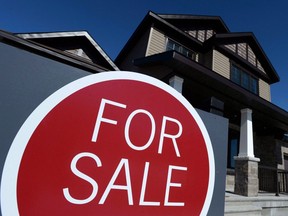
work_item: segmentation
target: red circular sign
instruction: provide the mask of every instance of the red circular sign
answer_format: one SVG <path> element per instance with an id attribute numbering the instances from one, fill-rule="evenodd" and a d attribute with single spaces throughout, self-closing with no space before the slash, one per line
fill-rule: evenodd
<path id="1" fill-rule="evenodd" d="M 153 78 L 129 72 L 111 72 L 86 77 L 76 81 L 64 87 L 55 93 L 36 109 L 24 124 L 15 139 L 9 152 L 3 173 L 3 178 L 1 200 L 3 215 L 14 215 L 13 205 L 9 201 L 15 204 L 18 215 L 62 215 L 158 215 L 203 215 L 207 213 L 211 200 L 214 184 L 214 159 L 211 144 L 205 128 L 197 113 L 183 97 L 167 85 Z M 15 167 L 10 161 L 9 157 L 19 158 L 19 164 Z M 8 187 L 15 187 L 15 196 L 6 193 Z M 19 150 L 14 146 L 18 144 L 22 146 Z M 9 180 L 14 174 L 15 182 Z"/>

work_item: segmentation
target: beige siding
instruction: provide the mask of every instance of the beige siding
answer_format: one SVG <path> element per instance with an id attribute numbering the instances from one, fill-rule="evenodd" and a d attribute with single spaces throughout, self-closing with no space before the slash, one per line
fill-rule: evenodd
<path id="1" fill-rule="evenodd" d="M 262 71 L 262 72 L 266 74 L 266 73 L 260 62 L 257 60 L 257 68 Z"/>
<path id="2" fill-rule="evenodd" d="M 214 32 L 213 30 L 207 30 L 207 36 L 206 40 L 207 40 L 211 37 L 213 36 Z"/>
<path id="3" fill-rule="evenodd" d="M 229 79 L 230 79 L 230 63 L 229 58 L 228 58 L 218 51 L 217 50 L 213 50 L 213 55 L 212 70 Z"/>
<path id="4" fill-rule="evenodd" d="M 205 40 L 205 30 L 199 30 L 198 33 L 198 38 L 196 38 L 202 42 L 206 41 Z"/>
<path id="5" fill-rule="evenodd" d="M 255 54 L 249 45 L 248 46 L 248 61 L 254 66 L 256 66 L 256 55 Z"/>
<path id="6" fill-rule="evenodd" d="M 271 101 L 271 98 L 270 85 L 264 81 L 260 79 L 259 80 L 259 96 L 268 101 Z"/>
<path id="7" fill-rule="evenodd" d="M 196 38 L 197 31 L 195 30 L 190 30 L 192 31 L 187 31 L 188 34 L 193 37 Z"/>
<path id="8" fill-rule="evenodd" d="M 230 45 L 225 45 L 225 47 L 231 50 L 231 51 L 236 52 L 236 44 L 228 44 Z"/>
<path id="9" fill-rule="evenodd" d="M 149 44 L 148 44 L 146 52 L 146 56 L 155 55 L 153 54 L 161 53 L 165 51 L 166 41 L 165 35 L 156 29 L 155 28 L 151 28 L 149 39 Z"/>
<path id="10" fill-rule="evenodd" d="M 248 44 L 244 43 L 239 43 L 238 45 L 237 43 L 238 49 L 238 55 L 245 59 L 247 59 L 247 55 L 246 46 Z"/>
<path id="11" fill-rule="evenodd" d="M 266 73 L 260 62 L 258 61 L 257 57 L 250 46 L 248 44 L 244 43 L 240 43 L 238 44 L 231 44 L 225 45 L 225 47 L 232 51 L 236 53 L 236 46 L 237 48 L 237 55 L 238 55 L 243 58 L 247 60 L 254 66 L 256 67 L 264 73 L 266 74 Z"/>

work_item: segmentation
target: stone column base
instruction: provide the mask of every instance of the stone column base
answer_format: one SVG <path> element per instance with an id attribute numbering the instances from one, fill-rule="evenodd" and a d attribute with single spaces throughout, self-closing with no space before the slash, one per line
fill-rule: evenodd
<path id="1" fill-rule="evenodd" d="M 258 164 L 260 160 L 259 158 L 249 157 L 242 157 L 236 156 L 235 158 L 234 156 L 235 162 L 235 185 L 234 192 L 237 194 L 244 196 L 252 197 L 253 196 L 258 196 L 259 187 L 258 170 Z"/>

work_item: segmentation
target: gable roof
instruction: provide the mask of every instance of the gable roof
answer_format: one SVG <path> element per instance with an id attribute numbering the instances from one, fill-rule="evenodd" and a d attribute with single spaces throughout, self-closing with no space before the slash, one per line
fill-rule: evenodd
<path id="1" fill-rule="evenodd" d="M 215 32 L 220 33 L 226 33 L 230 32 L 230 31 L 220 16 L 212 16 L 194 15 L 174 14 L 158 14 L 158 16 L 175 26 L 180 29 L 184 28 L 187 26 L 194 26 L 195 28 L 202 29 L 200 28 L 207 29 L 213 29 Z"/>
<path id="2" fill-rule="evenodd" d="M 108 71 L 108 69 L 102 66 L 86 60 L 85 59 L 69 53 L 68 52 L 64 52 L 60 50 L 40 44 L 36 42 L 24 39 L 12 33 L 6 31 L 0 30 L 0 42 L 2 42 L 28 51 L 42 56 L 47 57 L 66 64 L 71 65 L 78 68 L 83 69 L 92 73 L 107 71 Z"/>
<path id="3" fill-rule="evenodd" d="M 119 69 L 103 50 L 96 41 L 92 38 L 88 32 L 84 31 L 74 31 L 72 32 L 57 32 L 37 33 L 33 33 L 15 34 L 18 36 L 27 40 L 33 41 L 46 46 L 60 50 L 66 52 L 73 53 L 90 61 L 94 63 L 102 66 L 110 70 L 119 70 Z"/>
<path id="4" fill-rule="evenodd" d="M 145 31 L 152 26 L 154 26 L 171 35 L 177 35 L 177 38 L 181 38 L 181 42 L 182 41 L 186 43 L 192 44 L 195 51 L 199 50 L 205 51 L 207 47 L 218 46 L 219 49 L 221 45 L 231 43 L 237 43 L 244 42 L 249 44 L 255 53 L 260 62 L 268 76 L 262 75 L 265 80 L 271 84 L 279 81 L 280 79 L 277 73 L 256 38 L 253 33 L 231 33 L 226 25 L 223 21 L 220 16 L 202 16 L 186 15 L 164 14 L 157 14 L 149 11 L 137 28 L 128 41 L 115 60 L 116 64 L 120 65 L 124 58 L 137 42 L 141 36 Z M 195 25 L 194 27 L 205 28 L 212 28 L 217 33 L 212 37 L 206 41 L 202 42 L 193 37 L 185 32 L 188 27 Z M 243 62 L 243 59 L 239 60 Z"/>
<path id="5" fill-rule="evenodd" d="M 280 81 L 280 78 L 261 46 L 254 34 L 251 32 L 242 32 L 240 33 L 232 33 L 220 34 L 216 34 L 206 41 L 204 43 L 204 47 L 207 49 L 212 46 L 221 47 L 222 51 L 225 50 L 225 52 L 230 54 L 230 56 L 234 54 L 234 58 L 240 58 L 235 54 L 231 52 L 223 46 L 220 45 L 225 45 L 243 43 L 247 43 L 255 53 L 262 66 L 267 74 L 266 78 L 264 73 L 259 73 L 258 75 L 268 81 L 269 78 L 269 83 L 274 83 Z M 242 57 L 240 61 L 243 61 Z"/>

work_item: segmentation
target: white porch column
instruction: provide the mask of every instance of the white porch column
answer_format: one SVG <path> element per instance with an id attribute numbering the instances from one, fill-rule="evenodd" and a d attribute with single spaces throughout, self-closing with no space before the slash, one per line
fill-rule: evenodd
<path id="1" fill-rule="evenodd" d="M 182 90 L 183 84 L 184 79 L 175 75 L 176 76 L 171 77 L 169 80 L 169 85 L 175 89 L 180 93 L 182 94 Z"/>
<path id="2" fill-rule="evenodd" d="M 258 164 L 260 160 L 259 158 L 255 158 L 254 155 L 253 131 L 252 114 L 252 110 L 247 108 L 241 110 L 241 118 L 240 137 L 239 152 L 238 156 L 234 157 L 235 161 L 235 183 L 234 192 L 237 194 L 247 196 L 257 196 L 259 191 L 258 168 Z"/>
<path id="3" fill-rule="evenodd" d="M 241 118 L 240 137 L 239 152 L 238 157 L 253 158 L 254 158 L 254 152 L 253 133 L 252 113 L 252 110 L 247 108 L 241 110 Z"/>

